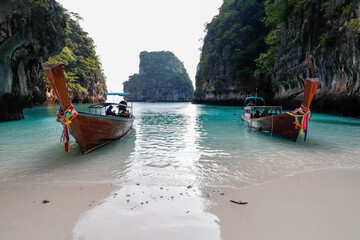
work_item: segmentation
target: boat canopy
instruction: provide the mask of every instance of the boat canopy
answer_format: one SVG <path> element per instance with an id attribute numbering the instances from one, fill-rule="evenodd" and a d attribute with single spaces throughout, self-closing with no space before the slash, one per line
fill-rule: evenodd
<path id="1" fill-rule="evenodd" d="M 106 93 L 106 95 L 120 96 L 127 96 L 130 94 L 128 93 Z"/>
<path id="2" fill-rule="evenodd" d="M 265 101 L 262 97 L 258 97 L 252 96 L 251 97 L 247 97 L 245 100 L 245 104 L 246 106 L 251 105 L 258 105 L 257 102 L 259 101 L 262 103 L 259 105 L 265 105 Z"/>
<path id="3" fill-rule="evenodd" d="M 261 97 L 256 97 L 253 96 L 245 98 L 250 100 L 253 99 L 259 99 L 263 101 L 265 100 Z"/>

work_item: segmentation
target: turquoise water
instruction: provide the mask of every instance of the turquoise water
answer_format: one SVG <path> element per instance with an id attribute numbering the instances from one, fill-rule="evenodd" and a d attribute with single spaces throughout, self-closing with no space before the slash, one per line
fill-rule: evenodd
<path id="1" fill-rule="evenodd" d="M 75 141 L 71 139 L 71 153 L 65 153 L 63 143 L 58 142 L 63 128 L 56 121 L 57 106 L 36 107 L 24 110 L 25 120 L 0 123 L 0 184 L 6 185 L 19 184 L 72 185 L 76 183 L 110 183 L 116 186 L 113 193 L 96 206 L 83 213 L 76 223 L 72 233 L 74 239 L 117 239 L 119 235 L 124 239 L 220 239 L 219 218 L 208 211 L 214 203 L 212 197 L 206 197 L 210 189 L 218 189 L 225 186 L 236 188 L 262 183 L 303 172 L 329 168 L 360 168 L 360 120 L 314 113 L 310 123 L 307 141 L 303 141 L 301 135 L 296 143 L 258 132 L 249 131 L 241 119 L 241 114 L 235 115 L 242 108 L 199 105 L 188 103 L 134 103 L 134 113 L 136 117 L 133 130 L 123 139 L 107 145 L 87 155 L 82 155 Z M 88 105 L 75 105 L 77 110 L 86 109 Z"/>
<path id="2" fill-rule="evenodd" d="M 241 111 L 241 108 L 216 106 L 196 105 L 189 103 L 134 103 L 134 113 L 136 118 L 132 132 L 122 140 L 112 143 L 89 154 L 82 156 L 73 138 L 70 153 L 64 152 L 64 146 L 59 140 L 63 127 L 55 121 L 57 106 L 36 107 L 24 110 L 25 120 L 0 123 L 0 182 L 27 183 L 54 182 L 113 182 L 124 183 L 139 182 L 144 184 L 157 185 L 164 183 L 174 186 L 189 184 L 200 186 L 246 185 L 264 182 L 300 172 L 326 168 L 360 168 L 360 120 L 314 113 L 309 126 L 309 134 L 305 143 L 300 135 L 297 143 L 260 133 L 248 131 L 239 114 L 235 117 L 234 113 Z M 86 109 L 87 105 L 76 105 L 77 110 Z"/>

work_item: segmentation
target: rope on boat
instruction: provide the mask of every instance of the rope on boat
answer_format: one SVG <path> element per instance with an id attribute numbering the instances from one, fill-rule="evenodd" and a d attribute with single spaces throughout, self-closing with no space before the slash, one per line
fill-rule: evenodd
<path id="1" fill-rule="evenodd" d="M 64 142 L 65 146 L 65 151 L 68 152 L 69 152 L 70 148 L 69 147 L 69 125 L 71 124 L 72 120 L 78 116 L 78 112 L 75 110 L 73 105 L 71 103 L 70 105 L 65 111 L 60 107 L 57 112 L 57 121 L 61 123 L 63 126 L 63 131 L 60 140 L 62 142 Z"/>
<path id="2" fill-rule="evenodd" d="M 298 129 L 300 126 L 301 132 L 301 134 L 304 135 L 304 141 L 306 141 L 307 134 L 308 128 L 308 121 L 311 120 L 312 115 L 310 109 L 306 108 L 305 106 L 301 105 L 301 107 L 291 112 L 288 112 L 286 113 L 294 117 L 295 117 L 295 122 L 292 123 L 294 124 L 296 129 Z M 302 117 L 302 120 L 300 124 L 299 118 Z"/>

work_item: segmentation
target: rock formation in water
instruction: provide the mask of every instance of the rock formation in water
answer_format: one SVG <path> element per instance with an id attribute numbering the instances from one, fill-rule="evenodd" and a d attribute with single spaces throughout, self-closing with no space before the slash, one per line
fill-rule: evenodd
<path id="1" fill-rule="evenodd" d="M 268 99 L 270 103 L 283 105 L 290 108 L 298 106 L 302 98 L 304 79 L 308 77 L 317 77 L 321 80 L 311 109 L 317 111 L 353 116 L 360 116 L 360 67 L 358 58 L 360 51 L 360 2 L 356 0 L 337 0 L 265 1 L 229 0 L 224 2 L 218 15 L 208 25 L 196 80 L 196 91 L 194 95 L 194 102 L 215 103 L 242 104 L 246 95 L 255 94 L 255 88 L 258 88 L 258 93 Z M 257 22 L 264 25 L 249 24 L 249 18 L 245 15 L 243 7 L 253 7 L 255 3 L 263 6 L 257 12 L 251 15 L 258 18 Z M 229 61 L 229 56 L 244 53 L 245 58 L 233 62 Z M 242 42 L 247 36 L 250 40 L 249 33 L 254 41 Z M 245 55 L 249 50 L 254 50 L 255 54 Z M 239 35 L 236 37 L 233 33 L 237 27 Z M 229 53 L 227 45 L 234 45 Z M 267 46 L 261 49 L 262 42 L 266 42 Z M 249 65 L 249 72 L 243 67 Z M 267 35 L 260 36 L 263 30 Z M 234 21 L 232 16 L 238 16 Z M 240 74 L 246 72 L 247 76 Z M 234 73 L 239 70 L 239 75 Z"/>
<path id="2" fill-rule="evenodd" d="M 22 109 L 36 104 L 55 103 L 55 97 L 43 72 L 41 64 L 51 56 L 58 54 L 53 60 L 60 60 L 65 66 L 68 88 L 75 102 L 94 102 L 104 100 L 106 90 L 105 81 L 102 75 L 100 65 L 95 54 L 92 42 L 73 19 L 71 19 L 65 9 L 54 0 L 30 1 L 20 0 L 16 1 L 6 0 L 1 0 L 0 17 L 0 107 L 1 111 L 0 121 L 23 119 Z M 84 44 L 74 45 L 74 41 L 80 39 Z M 61 61 L 67 58 L 67 62 Z"/>
<path id="3" fill-rule="evenodd" d="M 147 52 L 145 51 L 140 53 L 140 59 L 139 74 L 135 74 L 129 77 L 128 81 L 124 82 L 124 91 L 130 93 L 129 99 L 136 101 L 190 101 L 193 93 L 193 86 L 191 81 L 182 62 L 171 52 L 167 51 L 155 52 Z"/>

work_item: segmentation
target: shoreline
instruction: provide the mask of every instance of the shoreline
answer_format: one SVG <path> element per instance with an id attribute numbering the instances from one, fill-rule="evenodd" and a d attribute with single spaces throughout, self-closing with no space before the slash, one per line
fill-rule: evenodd
<path id="1" fill-rule="evenodd" d="M 292 239 L 357 239 L 360 234 L 358 226 L 360 219 L 360 209 L 358 205 L 360 201 L 360 169 L 326 169 L 302 173 L 261 184 L 237 189 L 227 187 L 203 188 L 204 197 L 215 189 L 225 195 L 215 194 L 208 197 L 214 204 L 207 210 L 218 217 L 221 230 L 221 239 L 225 240 L 232 239 L 275 239 L 279 240 Z M 246 202 L 249 204 L 240 205 L 230 202 L 230 200 Z"/>

